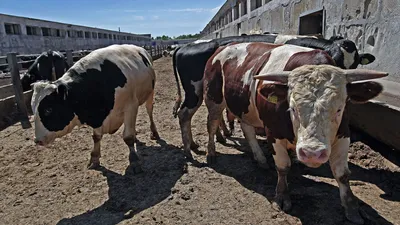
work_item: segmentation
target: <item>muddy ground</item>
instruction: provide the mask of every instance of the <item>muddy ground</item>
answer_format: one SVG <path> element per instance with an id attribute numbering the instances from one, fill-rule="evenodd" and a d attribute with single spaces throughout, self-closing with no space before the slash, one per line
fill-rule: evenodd
<path id="1" fill-rule="evenodd" d="M 309 169 L 295 161 L 288 178 L 293 206 L 291 212 L 285 213 L 273 207 L 272 202 L 277 177 L 274 169 L 267 170 L 259 169 L 253 161 L 239 128 L 233 138 L 223 145 L 217 143 L 218 159 L 216 165 L 209 167 L 204 164 L 207 139 L 206 124 L 206 109 L 203 105 L 193 120 L 194 137 L 201 146 L 194 158 L 200 163 L 187 163 L 180 148 L 182 145 L 178 122 L 171 114 L 176 91 L 175 82 L 172 74 L 171 57 L 158 59 L 154 64 L 158 75 L 156 87 L 155 118 L 162 140 L 157 142 L 150 140 L 149 122 L 143 106 L 140 110 L 137 123 L 138 139 L 143 143 L 137 146 L 144 159 L 144 173 L 134 176 L 125 174 L 125 170 L 128 165 L 128 149 L 122 141 L 122 128 L 115 135 L 106 135 L 102 141 L 102 168 L 98 171 L 86 169 L 92 145 L 91 130 L 87 127 L 76 128 L 72 133 L 58 140 L 47 148 L 33 146 L 33 129 L 22 130 L 19 123 L 0 131 L 0 224 L 102 224 L 106 225 L 121 224 L 316 224 L 352 224 L 345 220 L 337 186 L 327 164 L 317 169 Z M 361 142 L 353 142 L 350 152 L 351 188 L 360 200 L 362 214 L 368 224 L 400 224 L 400 171 L 398 157 L 388 148 L 372 142 L 368 145 Z M 260 141 L 268 158 L 272 169 L 274 164 L 264 141 L 261 137 Z"/>

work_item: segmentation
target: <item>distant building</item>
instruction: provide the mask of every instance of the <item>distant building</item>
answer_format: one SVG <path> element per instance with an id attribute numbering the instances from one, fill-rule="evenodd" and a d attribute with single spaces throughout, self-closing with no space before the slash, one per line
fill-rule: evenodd
<path id="1" fill-rule="evenodd" d="M 0 55 L 5 55 L 10 52 L 16 52 L 20 54 L 29 54 L 40 53 L 49 50 L 70 50 L 95 49 L 107 46 L 113 44 L 122 44 L 151 45 L 151 34 L 135 34 L 83 26 L 56 22 L 10 15 L 0 14 Z"/>

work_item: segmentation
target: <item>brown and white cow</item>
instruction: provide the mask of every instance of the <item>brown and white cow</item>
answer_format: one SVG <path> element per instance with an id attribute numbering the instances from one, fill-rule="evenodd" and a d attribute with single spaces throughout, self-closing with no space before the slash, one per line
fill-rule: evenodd
<path id="1" fill-rule="evenodd" d="M 146 50 L 134 45 L 113 45 L 95 50 L 77 62 L 59 79 L 53 82 L 39 82 L 34 84 L 33 88 L 34 92 L 31 101 L 32 109 L 34 113 L 35 131 L 35 144 L 46 146 L 55 140 L 71 132 L 75 126 L 85 124 L 93 128 L 93 135 L 94 147 L 91 153 L 88 168 L 97 168 L 100 164 L 100 142 L 104 134 L 114 133 L 124 124 L 123 138 L 130 150 L 129 158 L 133 172 L 141 172 L 141 156 L 136 152 L 135 141 L 136 136 L 135 127 L 139 105 L 145 104 L 150 121 L 151 139 L 158 139 L 159 137 L 153 118 L 153 100 L 156 77 L 152 64 L 152 58 Z"/>
<path id="2" fill-rule="evenodd" d="M 274 150 L 273 155 L 278 175 L 278 182 L 276 188 L 276 203 L 285 210 L 291 209 L 291 204 L 286 179 L 291 163 L 287 150 L 296 150 L 297 159 L 309 167 L 316 168 L 329 161 L 334 176 L 339 185 L 341 200 L 347 218 L 352 221 L 358 223 L 364 222 L 358 211 L 358 204 L 349 187 L 349 172 L 347 158 L 350 141 L 346 101 L 364 102 L 378 95 L 382 90 L 382 86 L 375 82 L 352 83 L 352 82 L 387 76 L 387 73 L 360 69 L 344 70 L 335 66 L 335 62 L 325 51 L 291 45 L 278 45 L 262 43 L 242 43 L 219 48 L 213 56 L 208 60 L 205 71 L 204 90 L 205 101 L 209 112 L 207 125 L 209 134 L 207 158 L 209 163 L 213 163 L 216 158 L 214 136 L 220 122 L 222 112 L 225 107 L 240 120 L 241 127 L 258 163 L 266 163 L 265 157 L 256 139 L 255 132 L 255 127 L 266 128 L 268 140 L 272 142 Z"/>

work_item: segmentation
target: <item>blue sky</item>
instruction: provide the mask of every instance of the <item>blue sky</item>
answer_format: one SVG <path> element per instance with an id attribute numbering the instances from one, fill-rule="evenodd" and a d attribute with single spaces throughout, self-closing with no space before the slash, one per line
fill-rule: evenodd
<path id="1" fill-rule="evenodd" d="M 150 33 L 154 36 L 164 35 L 177 36 L 181 34 L 195 33 L 200 32 L 215 14 L 218 10 L 225 0 L 124 0 L 19 0 L 0 0 L 0 13 L 43 19 L 74 24 L 90 26 L 114 30 L 118 30 L 119 26 L 122 31 L 136 33 Z"/>

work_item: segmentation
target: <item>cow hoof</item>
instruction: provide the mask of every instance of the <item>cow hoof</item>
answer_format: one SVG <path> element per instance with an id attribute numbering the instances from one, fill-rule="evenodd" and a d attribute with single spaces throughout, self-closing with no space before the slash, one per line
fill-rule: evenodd
<path id="1" fill-rule="evenodd" d="M 276 195 L 275 198 L 273 205 L 276 208 L 278 208 L 284 211 L 284 212 L 288 212 L 292 207 L 290 196 L 287 193 L 286 195 L 282 194 L 280 195 Z"/>
<path id="2" fill-rule="evenodd" d="M 217 139 L 216 137 L 218 143 L 225 144 L 226 143 L 226 139 L 222 136 L 217 135 Z"/>
<path id="3" fill-rule="evenodd" d="M 218 158 L 214 155 L 207 155 L 207 164 L 212 165 L 216 163 L 217 159 Z"/>
<path id="4" fill-rule="evenodd" d="M 228 132 L 224 132 L 224 136 L 227 137 L 231 137 L 233 134 L 233 132 L 231 131 L 226 131 Z"/>
<path id="5" fill-rule="evenodd" d="M 193 157 L 190 151 L 191 150 L 187 151 L 185 149 L 184 154 L 187 160 L 191 160 L 189 161 L 193 160 Z"/>
<path id="6" fill-rule="evenodd" d="M 159 134 L 157 133 L 159 132 L 155 132 L 151 134 L 150 139 L 153 140 L 159 140 L 160 138 Z"/>
<path id="7" fill-rule="evenodd" d="M 358 224 L 364 224 L 364 220 L 361 216 L 358 210 L 359 209 L 352 209 L 350 210 L 345 210 L 345 214 L 347 219 L 353 223 Z"/>
<path id="8" fill-rule="evenodd" d="M 100 162 L 98 161 L 93 161 L 91 160 L 87 166 L 88 169 L 93 170 L 98 169 L 100 166 Z"/>
<path id="9" fill-rule="evenodd" d="M 200 147 L 197 143 L 193 142 L 190 144 L 191 151 L 192 150 L 196 150 Z"/>

